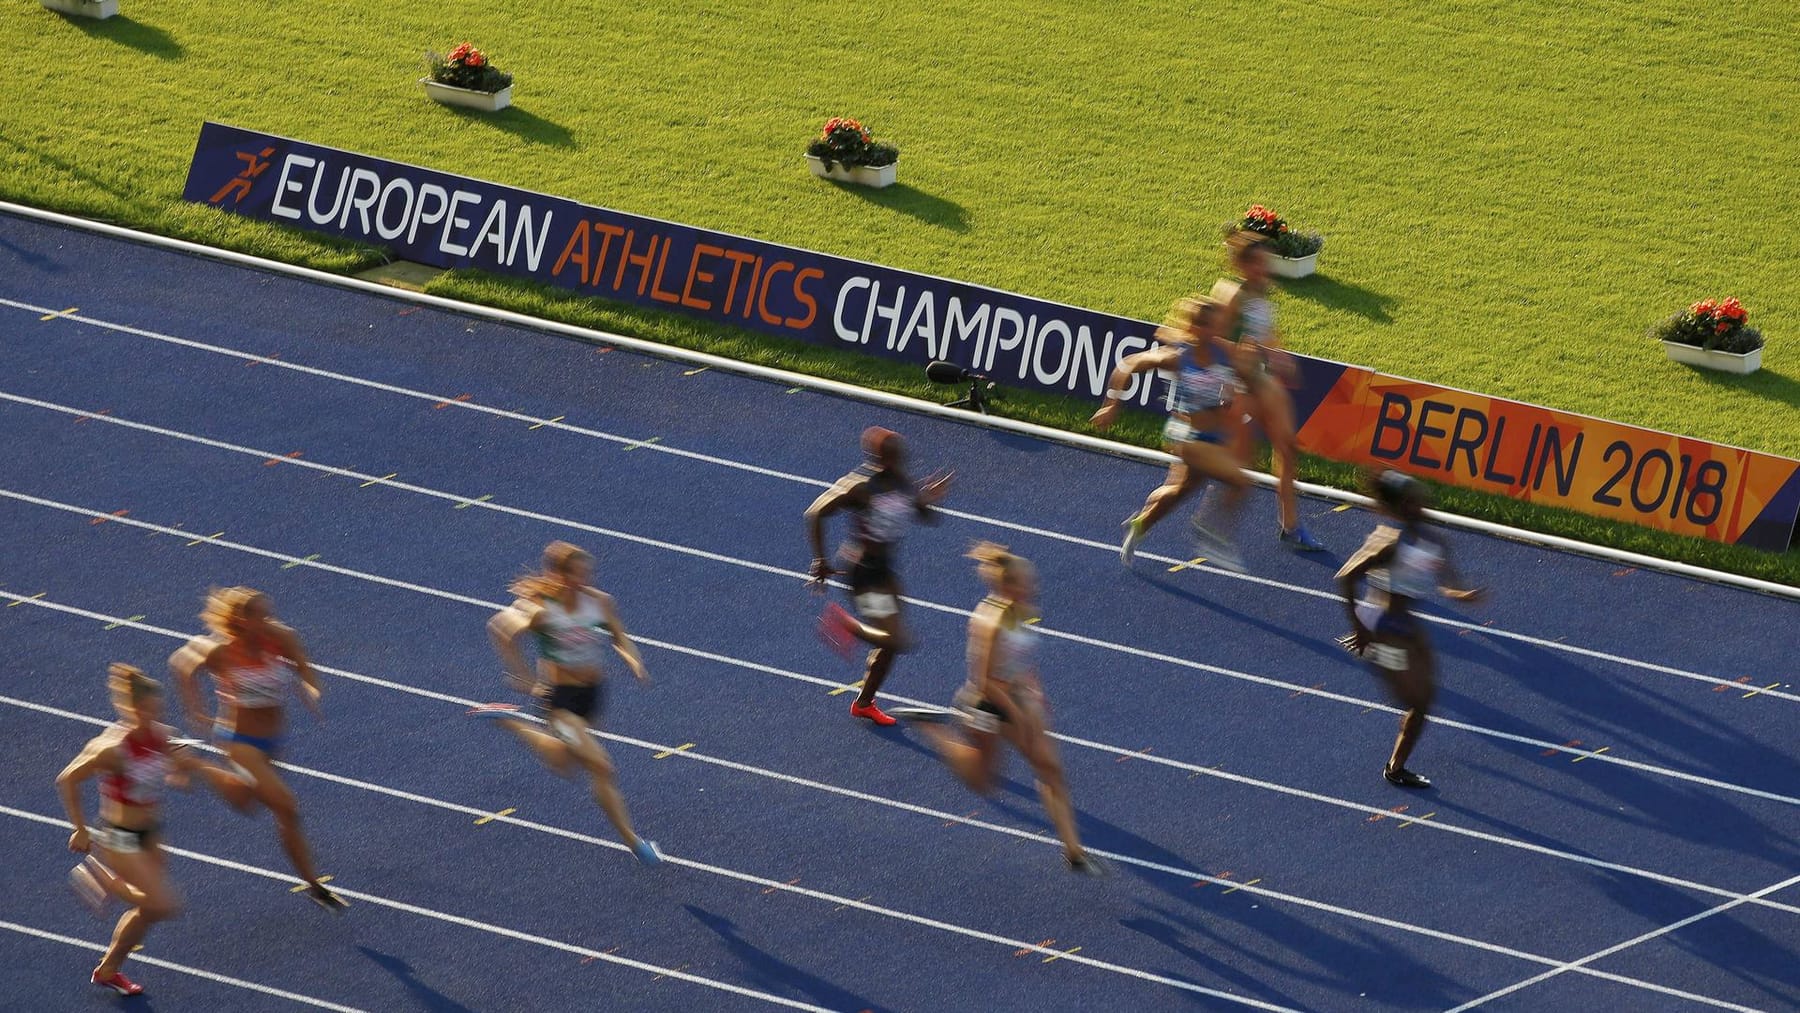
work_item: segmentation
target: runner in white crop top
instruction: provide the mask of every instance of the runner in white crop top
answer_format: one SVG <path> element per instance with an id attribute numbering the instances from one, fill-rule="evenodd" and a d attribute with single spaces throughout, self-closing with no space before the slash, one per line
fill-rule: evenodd
<path id="1" fill-rule="evenodd" d="M 1435 701 L 1436 680 L 1435 659 L 1427 633 L 1412 611 L 1416 603 L 1440 592 L 1454 601 L 1476 601 L 1480 592 L 1463 584 L 1451 565 L 1447 546 L 1423 524 L 1426 494 L 1423 484 L 1397 471 L 1385 471 L 1374 480 L 1372 493 L 1383 512 L 1401 524 L 1399 528 L 1379 526 L 1337 574 L 1353 629 L 1338 642 L 1366 660 L 1406 710 L 1383 776 L 1391 783 L 1406 788 L 1427 788 L 1431 781 L 1405 767 Z M 1375 601 L 1358 603 L 1358 582 L 1365 582 L 1375 594 Z"/>
<path id="2" fill-rule="evenodd" d="M 1165 346 L 1124 358 L 1110 378 L 1105 403 L 1089 421 L 1103 431 L 1112 425 L 1134 374 L 1175 372 L 1169 420 L 1164 429 L 1164 447 L 1175 459 L 1163 483 L 1149 494 L 1140 510 L 1125 520 L 1120 562 L 1131 567 L 1136 548 L 1152 526 L 1214 478 L 1226 486 L 1197 512 L 1193 523 L 1203 556 L 1229 569 L 1244 569 L 1233 538 L 1248 481 L 1231 449 L 1239 427 L 1238 414 L 1230 408 L 1239 395 L 1238 374 L 1231 357 L 1238 352 L 1221 334 L 1225 307 L 1208 297 L 1180 299 L 1155 335 Z"/>
<path id="3" fill-rule="evenodd" d="M 654 842 L 639 837 L 632 826 L 610 757 L 589 729 L 603 712 L 605 684 L 604 659 L 610 647 L 641 684 L 650 681 L 644 663 L 618 616 L 613 598 L 593 586 L 593 558 L 571 543 L 557 541 L 545 547 L 542 569 L 519 579 L 510 588 L 518 600 L 489 619 L 488 632 L 512 687 L 530 692 L 543 713 L 541 729 L 519 706 L 499 702 L 472 708 L 470 716 L 493 720 L 509 731 L 558 774 L 581 769 L 587 772 L 595 798 L 628 847 L 646 865 L 661 861 Z M 528 632 L 537 649 L 539 669 L 534 675 L 518 645 Z"/>
<path id="4" fill-rule="evenodd" d="M 212 590 L 200 616 L 211 633 L 194 638 L 170 657 L 170 667 L 180 686 L 190 724 L 200 731 L 206 727 L 198 674 L 203 670 L 211 675 L 219 708 L 211 729 L 218 744 L 251 784 L 254 801 L 270 811 L 283 847 L 295 871 L 307 885 L 306 896 L 328 910 L 342 911 L 347 905 L 321 883 L 302 827 L 296 798 L 275 765 L 283 746 L 287 698 L 295 693 L 316 717 L 320 716 L 321 686 L 302 642 L 295 631 L 276 620 L 268 597 L 250 587 L 235 587 Z"/>
<path id="5" fill-rule="evenodd" d="M 970 677 L 954 698 L 961 728 L 923 724 L 946 764 L 971 788 L 984 794 L 990 793 L 999 774 L 1002 739 L 1032 763 L 1040 796 L 1064 846 L 1064 857 L 1071 871 L 1092 875 L 1106 871 L 1102 863 L 1083 848 L 1076 827 L 1074 811 L 1054 741 L 1049 737 L 1049 709 L 1038 674 L 1036 618 L 1037 577 L 1030 562 L 993 543 L 982 542 L 969 552 L 990 592 L 971 614 L 967 654 Z M 943 719 L 944 712 L 899 712 L 928 722 Z"/>

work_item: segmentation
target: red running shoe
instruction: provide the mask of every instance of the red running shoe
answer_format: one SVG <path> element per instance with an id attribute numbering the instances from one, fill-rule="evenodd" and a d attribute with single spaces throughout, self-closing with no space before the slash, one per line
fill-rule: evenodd
<path id="1" fill-rule="evenodd" d="M 872 703 L 866 705 L 853 701 L 850 707 L 850 712 L 853 717 L 864 718 L 879 726 L 891 726 L 897 724 L 897 720 L 885 713 Z"/>
<path id="2" fill-rule="evenodd" d="M 854 632 L 859 625 L 856 619 L 836 603 L 829 603 L 818 620 L 817 633 L 825 644 L 847 661 L 854 660 L 857 638 Z"/>
<path id="3" fill-rule="evenodd" d="M 102 979 L 96 970 L 91 976 L 91 982 L 96 985 L 108 988 L 123 996 L 135 996 L 143 994 L 144 990 L 142 986 L 132 981 L 121 973 L 116 972 L 108 978 Z"/>

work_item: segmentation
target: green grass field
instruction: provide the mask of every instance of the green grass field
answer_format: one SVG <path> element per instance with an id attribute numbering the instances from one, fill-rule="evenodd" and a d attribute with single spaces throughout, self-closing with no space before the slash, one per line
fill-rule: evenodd
<path id="1" fill-rule="evenodd" d="M 1218 268 L 1217 227 L 1253 200 L 1277 206 L 1295 225 L 1327 234 L 1322 277 L 1287 290 L 1280 312 L 1293 348 L 1417 378 L 1800 458 L 1800 286 L 1792 271 L 1800 218 L 1800 25 L 1787 2 L 1745 2 L 1720 15 L 1669 0 L 1405 4 L 1398 2 L 1051 6 L 1009 0 L 883 8 L 799 0 L 648 7 L 575 2 L 461 8 L 423 3 L 124 0 L 125 17 L 102 23 L 67 20 L 22 0 L 0 9 L 0 35 L 13 41 L 0 77 L 15 97 L 0 116 L 0 197 L 330 269 L 368 266 L 376 254 L 183 205 L 178 196 L 200 122 L 206 117 L 618 208 L 1147 318 Z M 910 371 L 787 347 L 697 324 L 479 278 L 447 276 L 433 290 L 917 393 Z M 1729 380 L 1671 364 L 1643 331 L 1662 316 L 1704 295 L 1737 295 L 1769 338 L 1762 374 Z M 1800 561 L 1691 542 L 1483 497 L 1446 493 L 1446 504 L 1486 516 L 1800 584 Z M 901 186 L 874 193 L 825 184 L 807 175 L 798 154 L 818 123 L 831 114 L 856 115 L 902 148 Z M 417 84 L 424 51 L 469 39 L 517 76 L 514 109 L 491 118 L 427 102 Z M 1076 427 L 1079 407 L 1032 398 L 1018 415 Z M 1343 470 L 1313 462 L 1307 476 L 1343 481 Z"/>

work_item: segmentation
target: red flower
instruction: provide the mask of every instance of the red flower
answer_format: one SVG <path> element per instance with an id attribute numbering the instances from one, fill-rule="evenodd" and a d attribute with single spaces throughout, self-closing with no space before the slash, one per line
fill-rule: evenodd
<path id="1" fill-rule="evenodd" d="M 1747 316 L 1747 312 L 1736 298 L 1726 298 L 1718 308 L 1718 315 L 1733 321 L 1742 322 Z"/>
<path id="2" fill-rule="evenodd" d="M 1727 333 L 1731 328 L 1731 323 L 1724 321 L 1720 321 L 1715 327 L 1715 333 L 1721 335 Z"/>
<path id="3" fill-rule="evenodd" d="M 1690 311 L 1697 316 L 1710 316 L 1718 307 L 1717 303 L 1713 300 L 1709 298 L 1695 303 L 1690 307 Z"/>
<path id="4" fill-rule="evenodd" d="M 478 51 L 472 50 L 466 60 L 467 66 L 478 68 L 483 66 L 486 61 L 484 56 Z"/>

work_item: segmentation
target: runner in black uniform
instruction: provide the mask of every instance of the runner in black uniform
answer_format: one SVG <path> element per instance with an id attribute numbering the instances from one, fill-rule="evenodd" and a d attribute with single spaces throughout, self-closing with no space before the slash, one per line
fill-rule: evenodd
<path id="1" fill-rule="evenodd" d="M 820 634 L 846 654 L 854 639 L 870 644 L 860 694 L 850 707 L 851 714 L 884 726 L 896 723 L 875 705 L 876 695 L 899 653 L 911 647 L 901 612 L 902 587 L 894 568 L 894 556 L 910 520 L 932 520 L 932 509 L 946 495 L 953 474 L 942 472 L 916 484 L 904 472 L 905 445 L 897 432 L 872 426 L 861 434 L 865 463 L 839 480 L 811 504 L 805 514 L 813 556 L 810 572 L 816 588 L 838 571 L 825 553 L 824 519 L 844 509 L 852 512 L 850 537 L 839 551 L 839 562 L 846 566 L 851 595 L 860 620 L 833 603 L 820 618 Z"/>

